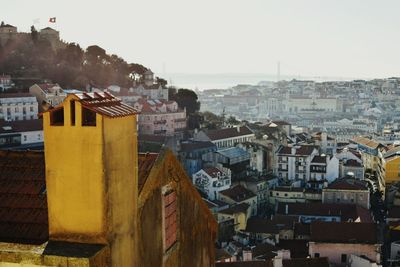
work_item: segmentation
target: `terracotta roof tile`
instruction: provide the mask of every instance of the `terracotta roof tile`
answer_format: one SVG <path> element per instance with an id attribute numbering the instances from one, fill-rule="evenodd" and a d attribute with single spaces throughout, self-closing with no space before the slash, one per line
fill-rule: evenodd
<path id="1" fill-rule="evenodd" d="M 45 192 L 45 187 L 44 156 L 42 152 L 22 152 L 0 151 L 0 241 L 5 242 L 12 242 L 38 244 L 45 242 L 48 238 L 48 227 L 47 200 Z"/>
<path id="2" fill-rule="evenodd" d="M 207 136 L 213 141 L 228 138 L 237 137 L 241 136 L 254 134 L 252 130 L 251 130 L 246 126 L 241 126 L 238 131 L 237 127 L 228 128 L 210 131 L 207 134 Z"/>
<path id="3" fill-rule="evenodd" d="M 37 119 L 33 120 L 13 121 L 8 122 L 6 121 L 0 121 L 0 134 L 5 133 L 15 133 L 19 132 L 38 131 L 42 131 L 43 129 L 43 120 L 41 119 Z"/>
<path id="4" fill-rule="evenodd" d="M 256 196 L 255 194 L 241 185 L 237 185 L 235 186 L 230 188 L 219 192 L 221 194 L 227 196 L 233 200 L 237 202 L 240 202 Z"/>
<path id="5" fill-rule="evenodd" d="M 140 153 L 138 159 L 138 164 L 139 168 L 138 173 L 139 171 L 139 175 L 138 183 L 139 191 L 140 193 L 154 164 L 158 156 L 158 153 Z"/>
<path id="6" fill-rule="evenodd" d="M 338 179 L 331 183 L 327 188 L 327 189 L 344 190 L 357 190 L 364 191 L 368 190 L 368 187 L 367 182 L 350 178 L 341 178 L 343 179 Z"/>
<path id="7" fill-rule="evenodd" d="M 311 223 L 310 233 L 311 231 L 311 241 L 319 242 L 338 243 L 350 243 L 373 244 L 377 244 L 377 225 L 374 223 L 364 223 L 342 222 L 329 222 L 315 221 Z"/>

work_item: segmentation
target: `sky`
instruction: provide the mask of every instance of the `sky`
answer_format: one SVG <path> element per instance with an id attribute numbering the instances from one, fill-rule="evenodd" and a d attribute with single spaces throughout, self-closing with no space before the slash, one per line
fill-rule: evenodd
<path id="1" fill-rule="evenodd" d="M 0 20 L 18 27 L 19 31 L 28 31 L 33 23 L 38 29 L 50 26 L 60 31 L 61 39 L 78 43 L 85 48 L 96 43 L 110 53 L 116 54 L 128 61 L 142 64 L 158 73 L 218 74 L 223 73 L 258 73 L 277 74 L 277 61 L 281 62 L 281 75 L 374 78 L 399 76 L 400 66 L 400 55 L 399 51 L 400 37 L 399 31 L 400 25 L 400 0 L 377 1 L 373 0 L 185 0 L 67 0 L 3 0 L 0 12 Z M 50 17 L 56 17 L 56 23 L 51 25 L 48 21 Z"/>

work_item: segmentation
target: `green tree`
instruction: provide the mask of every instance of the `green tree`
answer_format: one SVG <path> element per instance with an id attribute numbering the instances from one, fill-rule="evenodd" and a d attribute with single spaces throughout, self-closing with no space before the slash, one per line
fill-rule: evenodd
<path id="1" fill-rule="evenodd" d="M 175 100 L 180 108 L 186 108 L 186 111 L 188 115 L 193 114 L 198 111 L 200 110 L 200 103 L 198 100 L 197 94 L 193 91 L 188 89 L 179 89 L 177 93 L 170 96 L 168 97 L 172 100 Z"/>

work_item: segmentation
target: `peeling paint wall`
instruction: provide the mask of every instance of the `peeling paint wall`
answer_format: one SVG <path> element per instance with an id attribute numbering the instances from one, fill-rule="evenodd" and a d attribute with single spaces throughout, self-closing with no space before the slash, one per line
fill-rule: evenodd
<path id="1" fill-rule="evenodd" d="M 170 151 L 163 151 L 160 155 L 153 167 L 139 196 L 139 253 L 141 266 L 185 267 L 189 266 L 197 267 L 214 266 L 215 262 L 214 246 L 216 235 L 216 229 L 217 225 L 214 218 L 208 208 L 192 185 L 190 179 L 186 175 L 180 164 Z M 177 192 L 177 242 L 168 250 L 164 252 L 163 243 L 162 195 L 161 188 L 166 185 L 170 186 Z"/>

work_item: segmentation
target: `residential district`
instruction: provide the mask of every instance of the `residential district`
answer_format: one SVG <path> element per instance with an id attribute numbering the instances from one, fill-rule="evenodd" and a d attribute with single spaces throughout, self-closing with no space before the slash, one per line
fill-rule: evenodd
<path id="1" fill-rule="evenodd" d="M 25 80 L 5 74 L 0 76 L 0 266 L 269 266 L 274 267 L 311 266 L 400 266 L 400 78 L 368 80 L 320 82 L 298 80 L 271 82 L 261 82 L 257 85 L 239 85 L 227 90 L 214 89 L 197 92 L 203 110 L 221 114 L 222 124 L 217 127 L 208 127 L 205 121 L 192 130 L 188 125 L 189 117 L 187 110 L 169 97 L 169 88 L 157 82 L 150 69 L 128 87 L 112 84 L 106 87 L 62 88 L 57 82 L 46 79 Z M 8 38 L 15 32 L 11 25 L 1 24 L 0 37 Z M 59 38 L 56 31 L 48 27 L 45 32 L 54 33 L 52 41 L 57 46 Z"/>

